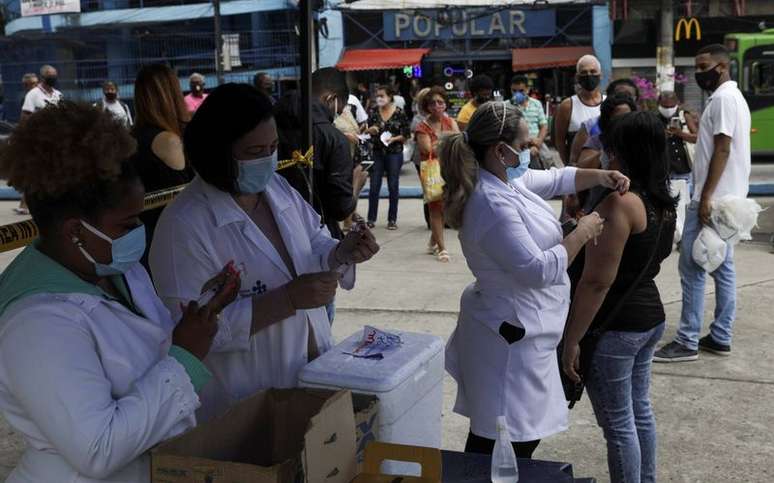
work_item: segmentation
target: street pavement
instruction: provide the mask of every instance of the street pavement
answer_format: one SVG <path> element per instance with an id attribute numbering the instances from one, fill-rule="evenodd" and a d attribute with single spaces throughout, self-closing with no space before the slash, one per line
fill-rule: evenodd
<path id="1" fill-rule="evenodd" d="M 774 336 L 771 308 L 774 304 L 774 257 L 765 243 L 747 243 L 738 247 L 736 256 L 739 300 L 733 355 L 726 359 L 702 353 L 698 362 L 654 366 L 652 392 L 658 427 L 658 481 L 691 482 L 773 482 L 774 430 L 774 356 L 770 350 Z M 433 333 L 446 340 L 455 326 L 460 296 L 464 287 L 474 279 L 466 266 L 454 231 L 446 230 L 452 262 L 444 265 L 424 253 L 429 235 L 422 220 L 421 200 L 401 199 L 397 231 L 385 230 L 387 199 L 380 202 L 380 218 L 374 231 L 382 249 L 372 261 L 359 267 L 356 288 L 349 292 L 340 291 L 337 297 L 337 313 L 333 328 L 338 341 L 359 330 L 366 324 L 389 330 Z M 593 476 L 601 482 L 608 481 L 605 442 L 593 416 L 588 400 L 585 396 L 572 412 L 570 430 L 543 441 L 535 454 L 535 458 L 571 462 L 577 476 Z M 657 282 L 666 306 L 668 322 L 667 341 L 674 333 L 680 310 L 680 288 L 676 254 L 666 260 Z M 443 448 L 462 450 L 468 429 L 467 420 L 451 411 L 456 391 L 454 381 L 447 375 L 444 385 Z M 13 431 L 0 420 L 0 478 L 4 478 L 18 459 L 23 445 Z M 14 203 L 0 203 L 0 224 L 19 220 L 9 213 Z M 707 285 L 706 320 L 710 320 L 714 304 L 712 282 Z M 766 212 L 761 228 L 774 232 L 774 212 Z M 407 185 L 416 184 L 416 174 L 406 166 L 402 182 Z M 4 268 L 15 253 L 0 254 L 0 268 Z M 367 211 L 367 200 L 360 200 L 359 213 Z M 759 202 L 770 206 L 773 200 L 767 199 Z"/>

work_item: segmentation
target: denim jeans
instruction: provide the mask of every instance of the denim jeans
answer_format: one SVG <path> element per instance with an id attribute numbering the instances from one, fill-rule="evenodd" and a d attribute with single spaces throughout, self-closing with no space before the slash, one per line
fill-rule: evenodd
<path id="1" fill-rule="evenodd" d="M 386 170 L 388 179 L 389 201 L 388 221 L 394 222 L 397 221 L 399 194 L 399 183 L 400 173 L 403 162 L 403 157 L 402 153 L 394 153 L 374 152 L 374 163 L 370 175 L 369 205 L 368 212 L 368 221 L 375 222 L 377 218 L 379 199 L 383 176 Z"/>
<path id="2" fill-rule="evenodd" d="M 706 272 L 693 260 L 692 249 L 694 242 L 702 228 L 698 215 L 698 202 L 692 202 L 687 209 L 679 262 L 682 291 L 682 309 L 680 322 L 675 341 L 692 350 L 698 349 L 698 341 L 703 322 Z M 716 304 L 714 315 L 714 320 L 710 326 L 710 333 L 716 343 L 731 345 L 732 331 L 736 313 L 736 279 L 734 261 L 734 247 L 729 244 L 726 259 L 711 275 L 714 279 Z"/>
<path id="3" fill-rule="evenodd" d="M 649 393 L 652 359 L 656 345 L 665 330 L 665 322 L 656 327 L 646 332 L 607 331 L 601 336 L 593 356 L 587 384 L 587 389 L 598 423 L 602 429 L 607 443 L 607 456 L 611 483 L 651 483 L 656 481 L 656 424 Z"/>

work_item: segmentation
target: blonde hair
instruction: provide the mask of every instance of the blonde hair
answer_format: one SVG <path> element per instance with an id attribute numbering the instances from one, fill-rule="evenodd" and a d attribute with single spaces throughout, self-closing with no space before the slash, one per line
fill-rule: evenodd
<path id="1" fill-rule="evenodd" d="M 191 119 L 185 104 L 179 80 L 171 68 L 162 64 L 152 64 L 142 68 L 139 72 L 135 84 L 135 92 L 134 96 L 136 116 L 135 123 L 136 128 L 151 126 L 182 136 L 183 125 Z"/>
<path id="2" fill-rule="evenodd" d="M 501 142 L 511 144 L 519 136 L 519 125 L 523 118 L 521 111 L 509 102 L 488 102 L 478 107 L 473 115 L 465 132 L 445 136 L 441 141 L 439 147 L 439 157 L 442 175 L 445 182 L 444 191 L 444 213 L 446 222 L 451 227 L 459 230 L 462 226 L 465 206 L 476 186 L 479 175 L 479 162 L 484 160 L 488 148 Z"/>

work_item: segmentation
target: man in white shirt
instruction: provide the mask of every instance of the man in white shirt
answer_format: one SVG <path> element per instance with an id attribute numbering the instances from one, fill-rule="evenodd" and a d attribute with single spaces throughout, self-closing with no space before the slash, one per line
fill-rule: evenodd
<path id="1" fill-rule="evenodd" d="M 24 120 L 34 113 L 50 105 L 56 105 L 62 100 L 62 93 L 55 88 L 58 81 L 58 75 L 57 70 L 52 66 L 46 65 L 41 68 L 40 73 L 41 79 L 37 86 L 33 88 L 26 94 L 24 103 L 22 109 L 21 120 Z"/>
<path id="2" fill-rule="evenodd" d="M 675 362 L 697 360 L 699 348 L 719 355 L 730 355 L 732 331 L 736 313 L 736 280 L 733 256 L 733 245 L 729 244 L 726 260 L 711 275 L 715 281 L 716 293 L 715 319 L 710 326 L 710 334 L 699 339 L 703 321 L 705 272 L 692 258 L 692 246 L 703 226 L 709 224 L 713 200 L 729 195 L 745 198 L 748 194 L 751 165 L 750 137 L 751 127 L 750 111 L 736 83 L 730 79 L 729 54 L 724 45 L 714 44 L 700 49 L 695 60 L 697 85 L 711 94 L 701 118 L 695 150 L 693 173 L 694 194 L 687 210 L 679 265 L 683 296 L 682 316 L 676 339 L 655 353 L 654 360 L 660 362 Z"/>

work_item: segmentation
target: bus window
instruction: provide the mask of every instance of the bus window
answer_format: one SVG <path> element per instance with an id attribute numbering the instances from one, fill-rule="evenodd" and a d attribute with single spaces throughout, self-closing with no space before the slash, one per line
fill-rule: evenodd
<path id="1" fill-rule="evenodd" d="M 742 84 L 742 80 L 739 76 L 739 65 L 737 60 L 735 59 L 731 59 L 730 64 L 730 75 L 731 79 L 737 81 L 741 86 Z"/>
<path id="2" fill-rule="evenodd" d="M 757 95 L 774 95 L 774 60 L 770 61 L 757 61 L 752 64 L 752 67 L 750 79 L 750 91 Z"/>

